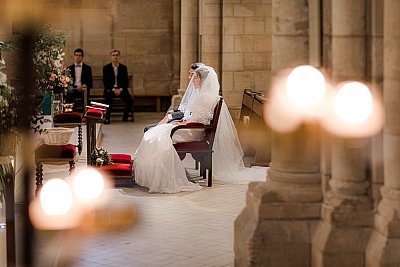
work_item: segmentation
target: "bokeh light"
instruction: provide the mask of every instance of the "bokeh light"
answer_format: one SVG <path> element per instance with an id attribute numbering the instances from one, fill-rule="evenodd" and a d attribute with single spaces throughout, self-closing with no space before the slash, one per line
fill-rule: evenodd
<path id="1" fill-rule="evenodd" d="M 359 123 L 367 119 L 371 115 L 373 103 L 372 96 L 367 86 L 359 82 L 348 82 L 344 83 L 337 93 L 334 100 L 334 105 L 335 111 L 340 119 L 348 123 Z"/>
<path id="2" fill-rule="evenodd" d="M 85 202 L 93 202 L 98 200 L 102 195 L 107 184 L 106 181 L 101 173 L 93 168 L 87 168 L 75 173 L 77 174 L 73 177 L 72 184 L 73 191 L 79 200 Z"/>
<path id="3" fill-rule="evenodd" d="M 384 122 L 384 112 L 381 97 L 361 82 L 347 81 L 340 84 L 334 90 L 332 85 L 326 81 L 322 73 L 317 69 L 311 66 L 303 65 L 292 69 L 287 69 L 280 72 L 274 77 L 269 98 L 268 104 L 264 104 L 264 118 L 266 122 L 274 131 L 281 132 L 290 132 L 295 130 L 303 123 L 311 123 L 318 122 L 331 134 L 343 137 L 364 137 L 371 136 L 377 133 L 382 129 Z"/>
<path id="4" fill-rule="evenodd" d="M 62 179 L 54 178 L 45 183 L 39 192 L 38 197 L 32 200 L 29 206 L 29 215 L 33 225 L 38 229 L 49 230 L 71 229 L 78 226 L 82 219 L 82 210 L 74 199 L 72 191 L 68 183 Z"/>
<path id="5" fill-rule="evenodd" d="M 317 69 L 308 65 L 304 65 L 294 68 L 288 76 L 286 84 L 286 90 L 289 97 L 293 104 L 307 111 L 318 105 L 323 98 L 325 93 L 326 86 L 325 79 L 321 72 Z"/>
<path id="6" fill-rule="evenodd" d="M 376 134 L 382 129 L 384 122 L 384 110 L 382 104 L 381 98 L 377 93 L 372 91 L 363 83 L 352 81 L 345 81 L 337 86 L 336 94 L 333 95 L 329 105 L 329 111 L 327 115 L 321 119 L 321 125 L 329 132 L 337 136 L 355 138 L 362 138 L 372 136 Z"/>
<path id="7" fill-rule="evenodd" d="M 302 123 L 316 121 L 326 114 L 328 105 L 326 104 L 329 100 L 329 96 L 327 88 L 328 86 L 322 73 L 317 69 L 311 66 L 303 65 L 293 69 L 287 70 L 283 70 L 274 78 L 270 95 L 270 100 L 267 105 L 264 105 L 264 119 L 271 128 L 278 132 L 288 132 L 293 131 Z"/>
<path id="8" fill-rule="evenodd" d="M 48 215 L 62 215 L 67 213 L 71 209 L 72 203 L 72 194 L 71 190 L 69 186 L 65 181 L 61 179 L 56 178 L 50 180 L 44 184 L 40 192 L 40 201 L 44 211 Z"/>

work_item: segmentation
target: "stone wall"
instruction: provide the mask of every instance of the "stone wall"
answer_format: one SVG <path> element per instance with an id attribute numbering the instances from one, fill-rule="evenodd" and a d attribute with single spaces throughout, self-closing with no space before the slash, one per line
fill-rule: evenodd
<path id="1" fill-rule="evenodd" d="M 134 89 L 136 95 L 168 95 L 176 93 L 179 86 L 180 66 L 179 58 L 180 54 L 180 37 L 179 12 L 175 10 L 181 3 L 173 0 L 144 0 L 116 1 L 76 0 L 74 1 L 53 1 L 51 5 L 60 9 L 49 11 L 46 15 L 53 29 L 64 31 L 68 37 L 66 49 L 66 58 L 67 64 L 73 64 L 73 52 L 75 48 L 80 47 L 84 49 L 85 53 L 84 61 L 92 66 L 94 76 L 102 76 L 102 66 L 110 62 L 109 52 L 113 47 L 121 50 L 121 63 L 128 65 L 128 72 L 134 76 Z M 6 30 L 2 39 L 6 39 L 11 32 L 12 23 L 8 23 Z M 3 32 L 0 32 L 0 37 L 2 37 Z M 178 14 L 178 24 L 176 21 Z"/>
<path id="2" fill-rule="evenodd" d="M 255 91 L 266 92 L 269 86 L 271 75 L 271 1 L 245 0 L 247 1 L 233 0 L 226 1 L 218 0 L 115 0 L 109 1 L 84 0 L 62 1 L 49 1 L 51 8 L 44 16 L 51 22 L 52 28 L 66 32 L 68 39 L 66 50 L 67 65 L 73 63 L 73 50 L 79 46 L 85 50 L 85 62 L 93 66 L 94 76 L 102 76 L 102 66 L 110 62 L 109 51 L 113 48 L 121 49 L 121 62 L 127 65 L 129 73 L 134 75 L 134 89 L 136 95 L 169 95 L 176 94 L 178 88 L 186 88 L 188 67 L 192 62 L 200 61 L 215 68 L 219 76 L 223 95 L 230 109 L 240 109 L 244 89 L 249 88 Z M 0 31 L 0 38 L 7 41 L 12 34 L 12 22 L 7 21 Z M 7 0 L 0 0 L 1 4 Z"/>
<path id="3" fill-rule="evenodd" d="M 231 1 L 223 1 L 222 54 L 222 78 L 223 94 L 230 107 L 236 107 L 241 105 L 243 90 L 246 88 L 261 92 L 267 92 L 269 88 L 271 76 L 271 1 L 258 1 L 254 0 L 244 1 Z"/>

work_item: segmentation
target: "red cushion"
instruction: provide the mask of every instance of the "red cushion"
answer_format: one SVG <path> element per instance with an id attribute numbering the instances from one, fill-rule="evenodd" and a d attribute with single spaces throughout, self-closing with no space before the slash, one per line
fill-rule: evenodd
<path id="1" fill-rule="evenodd" d="M 102 171 L 103 171 L 112 176 L 132 176 L 132 166 L 131 164 L 117 163 L 113 163 L 115 164 L 110 164 L 97 167 Z"/>
<path id="2" fill-rule="evenodd" d="M 111 158 L 112 162 L 117 163 L 122 163 L 131 164 L 132 160 L 132 159 L 131 155 L 127 154 L 111 154 Z"/>
<path id="3" fill-rule="evenodd" d="M 89 108 L 86 113 L 87 116 L 99 117 L 100 119 L 103 115 L 103 111 L 96 109 Z"/>
<path id="4" fill-rule="evenodd" d="M 92 100 L 90 105 L 93 107 L 100 108 L 106 110 L 110 107 L 108 106 L 110 105 L 102 103 L 93 101 Z"/>
<path id="5" fill-rule="evenodd" d="M 175 149 L 178 150 L 209 150 L 209 146 L 207 142 L 203 141 L 196 141 L 192 142 L 188 142 L 178 143 L 174 144 Z"/>
<path id="6" fill-rule="evenodd" d="M 36 159 L 49 158 L 74 158 L 76 154 L 76 146 L 72 144 L 57 146 L 59 145 L 52 145 L 42 144 L 35 152 L 35 157 Z"/>
<path id="7" fill-rule="evenodd" d="M 54 123 L 81 123 L 82 121 L 83 115 L 82 113 L 74 112 L 66 112 L 62 113 L 59 113 L 55 115 L 53 119 Z"/>

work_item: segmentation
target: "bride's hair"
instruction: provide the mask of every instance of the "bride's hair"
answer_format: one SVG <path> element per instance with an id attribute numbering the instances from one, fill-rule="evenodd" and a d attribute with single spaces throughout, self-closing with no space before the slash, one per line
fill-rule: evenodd
<path id="1" fill-rule="evenodd" d="M 198 62 L 197 63 L 193 63 L 190 67 L 192 70 L 196 70 L 196 69 L 201 67 L 205 67 L 205 64 Z"/>
<path id="2" fill-rule="evenodd" d="M 205 80 L 207 77 L 209 73 L 209 70 L 205 67 L 201 67 L 195 70 L 198 74 L 200 79 L 203 80 Z"/>

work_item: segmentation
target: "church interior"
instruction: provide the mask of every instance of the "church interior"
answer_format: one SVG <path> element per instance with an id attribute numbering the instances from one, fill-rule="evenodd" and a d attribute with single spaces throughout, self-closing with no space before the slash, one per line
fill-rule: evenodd
<path id="1" fill-rule="evenodd" d="M 26 59 L 32 56 L 32 29 L 45 27 L 64 42 L 62 60 L 67 66 L 74 63 L 75 48 L 84 49 L 84 63 L 91 65 L 93 77 L 90 100 L 103 101 L 102 67 L 110 62 L 110 51 L 119 50 L 121 63 L 128 67 L 130 93 L 133 97 L 132 120 L 124 121 L 115 115 L 107 126 L 96 116 L 98 107 L 82 105 L 84 112 L 92 111 L 96 114 L 74 124 L 71 139 L 78 143 L 79 153 L 76 157 L 63 156 L 56 165 L 44 164 L 39 171 L 29 164 L 36 152 L 27 153 L 36 141 L 24 132 L 11 153 L 0 154 L 0 195 L 5 226 L 0 226 L 0 266 L 273 266 L 282 267 L 305 266 L 400 266 L 400 193 L 399 166 L 400 127 L 396 118 L 400 116 L 399 74 L 400 50 L 399 18 L 400 2 L 396 0 L 138 0 L 95 1 L 91 0 L 0 0 L 0 99 L 1 131 L 8 132 L 7 124 L 12 115 L 2 103 L 9 83 L 23 100 L 13 111 L 19 114 L 34 112 L 31 92 L 37 92 L 39 86 L 32 88 L 30 68 L 34 63 Z M 201 180 L 202 191 L 171 194 L 152 194 L 136 184 L 107 189 L 108 197 L 97 212 L 85 210 L 85 221 L 78 226 L 39 228 L 31 223 L 29 203 L 37 200 L 35 190 L 61 174 L 68 177 L 68 170 L 85 168 L 96 146 L 107 148 L 110 153 L 133 156 L 142 139 L 144 127 L 161 119 L 167 110 L 177 108 L 188 85 L 188 71 L 191 63 L 200 62 L 213 67 L 218 77 L 221 95 L 235 124 L 244 154 L 244 162 L 247 167 L 267 169 L 265 179 L 242 184 L 226 184 L 216 181 L 210 188 Z M 192 158 L 184 158 L 184 163 L 189 176 L 202 180 Z M 10 144 L 1 132 L 0 149 Z M 325 92 L 316 91 L 313 86 L 320 81 Z M 56 112 L 51 99 L 51 117 Z M 28 123 L 22 118 L 17 128 Z M 39 164 L 46 163 L 46 154 Z"/>

